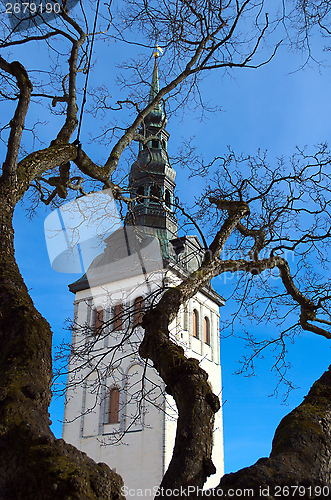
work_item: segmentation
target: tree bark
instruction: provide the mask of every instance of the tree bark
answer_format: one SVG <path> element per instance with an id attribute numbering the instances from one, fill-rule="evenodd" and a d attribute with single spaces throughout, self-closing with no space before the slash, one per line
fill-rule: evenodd
<path id="1" fill-rule="evenodd" d="M 218 397 L 214 395 L 208 380 L 208 374 L 200 367 L 197 359 L 185 357 L 183 348 L 170 341 L 168 327 L 171 317 L 177 313 L 181 302 L 181 293 L 178 288 L 172 288 L 167 291 L 154 309 L 146 313 L 143 319 L 145 335 L 139 351 L 141 356 L 152 360 L 155 368 L 158 372 L 166 385 L 166 391 L 174 397 L 178 411 L 178 419 L 174 449 L 171 461 L 160 486 L 159 497 L 164 497 L 170 499 L 178 498 L 177 490 L 191 488 L 202 488 L 208 476 L 217 472 L 212 460 L 214 416 L 221 406 Z M 194 499 L 194 494 L 189 497 Z"/>
<path id="2" fill-rule="evenodd" d="M 141 357 L 149 357 L 167 386 L 165 390 L 175 398 L 179 415 L 173 456 L 168 469 L 160 485 L 160 493 L 157 498 L 162 497 L 175 499 L 179 496 L 192 499 L 199 497 L 206 498 L 202 493 L 203 485 L 207 477 L 215 471 L 211 459 L 214 414 L 219 410 L 219 399 L 213 394 L 207 380 L 208 376 L 199 366 L 197 360 L 186 358 L 182 348 L 170 341 L 168 326 L 171 319 L 175 316 L 182 301 L 182 285 L 167 291 L 154 309 L 146 313 L 143 320 L 145 336 L 140 348 Z M 331 366 L 313 386 L 302 404 L 283 419 L 276 431 L 270 457 L 261 459 L 254 465 L 223 477 L 218 487 L 208 496 L 239 499 L 245 496 L 274 500 L 278 498 L 331 498 Z"/>
<path id="3" fill-rule="evenodd" d="M 122 498 L 121 491 L 122 479 L 104 464 L 97 464 L 84 454 L 62 440 L 55 439 L 50 429 L 48 408 L 51 398 L 52 363 L 51 358 L 51 342 L 52 334 L 48 323 L 35 308 L 19 271 L 14 254 L 12 217 L 14 210 L 13 192 L 4 181 L 0 186 L 0 386 L 0 500 L 41 500 L 102 499 L 113 500 Z"/>
<path id="4" fill-rule="evenodd" d="M 225 475 L 221 480 L 218 489 L 224 497 L 230 494 L 232 499 L 243 498 L 244 489 L 255 492 L 251 497 L 262 498 L 261 490 L 265 492 L 264 498 L 271 500 L 278 498 L 298 498 L 305 499 L 316 498 L 325 499 L 331 497 L 331 366 L 319 380 L 315 382 L 302 403 L 295 409 L 282 419 L 275 433 L 272 445 L 272 450 L 269 458 L 261 458 L 253 466 L 245 468 L 235 473 Z"/>

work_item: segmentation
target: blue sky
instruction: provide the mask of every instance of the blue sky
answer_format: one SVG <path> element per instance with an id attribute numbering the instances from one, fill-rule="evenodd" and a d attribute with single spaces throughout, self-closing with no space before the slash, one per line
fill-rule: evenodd
<path id="1" fill-rule="evenodd" d="M 219 72 L 212 73 L 203 83 L 203 93 L 211 102 L 222 106 L 222 111 L 208 116 L 205 122 L 200 122 L 194 113 L 188 113 L 183 121 L 171 119 L 167 127 L 171 135 L 168 146 L 169 151 L 175 153 L 183 138 L 195 135 L 198 148 L 207 160 L 224 153 L 229 144 L 237 153 L 254 154 L 258 148 L 269 151 L 269 160 L 294 153 L 296 146 L 311 146 L 328 140 L 330 135 L 331 102 L 329 98 L 330 88 L 330 68 L 306 67 L 299 71 L 303 60 L 300 54 L 295 54 L 283 48 L 268 65 L 257 70 L 241 69 L 223 77 Z M 231 472 L 252 464 L 259 458 L 269 454 L 274 431 L 281 418 L 300 402 L 312 384 L 330 364 L 330 348 L 326 339 L 304 332 L 294 345 L 289 345 L 289 359 L 292 364 L 291 379 L 300 389 L 292 392 L 288 400 L 288 406 L 283 406 L 281 398 L 269 397 L 275 387 L 276 379 L 270 371 L 272 357 L 268 355 L 257 364 L 256 377 L 249 378 L 232 374 L 238 367 L 237 362 L 244 352 L 243 342 L 239 339 L 223 339 L 221 345 L 221 356 L 223 375 L 225 462 L 226 472 Z M 22 207 L 18 205 L 15 216 L 15 244 L 18 263 L 36 306 L 50 323 L 54 333 L 54 346 L 63 338 L 69 339 L 69 333 L 64 330 L 66 317 L 72 318 L 74 296 L 68 290 L 68 284 L 77 279 L 77 275 L 60 274 L 52 270 L 48 259 L 44 236 L 43 225 L 46 213 L 42 207 L 32 222 L 25 217 Z M 95 50 L 98 55 L 98 65 L 105 71 L 91 77 L 91 84 L 104 80 L 111 88 L 113 84 L 113 63 L 128 55 L 124 49 L 96 42 Z M 188 179 L 188 172 L 177 168 L 177 182 L 178 194 L 184 202 L 192 202 L 194 196 L 199 194 L 206 181 L 200 178 Z M 51 415 L 54 433 L 60 438 L 63 400 L 56 400 L 52 402 Z M 222 279 L 215 279 L 215 287 L 220 294 L 227 297 L 230 285 L 225 286 Z M 89 141 L 86 133 L 89 117 L 85 115 L 83 129 L 83 147 Z M 104 146 L 90 145 L 86 147 L 92 154 L 96 149 Z M 220 312 L 226 315 L 231 308 L 230 304 Z M 104 149 L 99 156 L 106 156 Z M 47 136 L 52 132 L 44 130 Z M 28 65 L 33 66 L 32 59 Z"/>

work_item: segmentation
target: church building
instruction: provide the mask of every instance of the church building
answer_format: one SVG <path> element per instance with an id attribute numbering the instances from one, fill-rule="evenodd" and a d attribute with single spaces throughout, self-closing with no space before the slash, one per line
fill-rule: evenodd
<path id="1" fill-rule="evenodd" d="M 149 361 L 140 358 L 137 350 L 144 334 L 140 322 L 144 309 L 157 302 L 165 289 L 179 283 L 200 266 L 204 253 L 203 247 L 197 236 L 178 235 L 174 208 L 175 170 L 171 167 L 167 153 L 169 134 L 166 129 L 166 119 L 160 103 L 146 117 L 139 133 L 148 139 L 145 144 L 140 143 L 138 156 L 131 168 L 129 183 L 133 204 L 126 217 L 124 226 L 107 237 L 100 255 L 95 258 L 84 276 L 69 286 L 70 291 L 75 294 L 71 360 L 69 364 L 63 432 L 63 438 L 85 452 L 97 462 L 104 462 L 121 475 L 130 494 L 127 498 L 139 497 L 138 490 L 143 490 L 146 497 L 153 497 L 171 459 L 176 430 L 176 410 L 173 398 L 165 392 L 164 384 Z M 187 356 L 197 358 L 208 373 L 213 392 L 221 398 L 222 385 L 220 359 L 219 308 L 224 305 L 224 299 L 209 285 L 203 288 L 181 308 L 176 318 L 170 326 L 171 339 L 183 347 Z M 207 480 L 206 487 L 215 487 L 224 473 L 222 406 L 215 416 L 213 461 L 218 472 Z M 149 100 L 153 100 L 159 91 L 157 61 L 156 56 Z"/>

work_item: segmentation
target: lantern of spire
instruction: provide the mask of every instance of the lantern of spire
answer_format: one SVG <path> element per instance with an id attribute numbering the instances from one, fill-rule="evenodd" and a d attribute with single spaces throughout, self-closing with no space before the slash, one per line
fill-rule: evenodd
<path id="1" fill-rule="evenodd" d="M 146 143 L 140 143 L 138 157 L 131 167 L 130 182 L 131 196 L 134 200 L 132 209 L 135 225 L 148 227 L 151 232 L 165 242 L 177 237 L 177 221 L 173 211 L 173 197 L 176 172 L 170 165 L 167 150 L 169 134 L 166 130 L 166 117 L 161 103 L 157 103 L 150 113 L 146 116 L 138 133 L 146 138 Z M 160 90 L 157 59 L 161 50 L 157 45 L 157 49 L 154 53 L 154 65 L 148 103 L 152 103 Z M 132 223 L 128 216 L 127 223 Z"/>

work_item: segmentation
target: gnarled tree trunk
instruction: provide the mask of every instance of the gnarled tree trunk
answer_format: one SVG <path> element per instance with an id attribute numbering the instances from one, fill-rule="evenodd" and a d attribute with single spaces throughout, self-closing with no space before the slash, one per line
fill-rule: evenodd
<path id="1" fill-rule="evenodd" d="M 269 458 L 261 458 L 255 465 L 243 469 L 235 473 L 225 475 L 221 480 L 218 489 L 223 496 L 228 496 L 230 492 L 233 499 L 243 498 L 243 491 L 247 489 L 246 496 L 248 498 L 248 491 L 252 492 L 249 497 L 272 499 L 295 498 L 307 499 L 314 498 L 324 499 L 331 498 L 331 366 L 319 380 L 315 382 L 303 402 L 295 409 L 282 419 L 275 433 L 272 446 L 272 450 Z"/>
<path id="2" fill-rule="evenodd" d="M 121 498 L 122 479 L 104 464 L 97 464 L 83 453 L 62 440 L 55 439 L 50 429 L 48 408 L 51 398 L 52 363 L 51 358 L 51 340 L 52 336 L 49 324 L 36 310 L 21 276 L 14 255 L 12 218 L 14 209 L 13 190 L 2 183 L 0 188 L 0 381 L 0 500 L 97 499 L 113 500 Z"/>
<path id="3" fill-rule="evenodd" d="M 161 483 L 158 497 L 178 498 L 178 491 L 187 490 L 187 487 L 202 488 L 208 476 L 216 472 L 212 459 L 214 416 L 221 406 L 218 397 L 214 395 L 208 380 L 208 374 L 200 367 L 197 359 L 185 357 L 183 348 L 173 343 L 169 338 L 168 324 L 178 311 L 182 294 L 177 288 L 172 288 L 166 292 L 157 306 L 144 316 L 143 323 L 145 330 L 145 336 L 140 348 L 140 353 L 142 357 L 151 359 L 156 369 L 166 384 L 166 391 L 174 397 L 178 411 L 178 417 L 176 435 L 173 455 L 167 471 Z"/>

